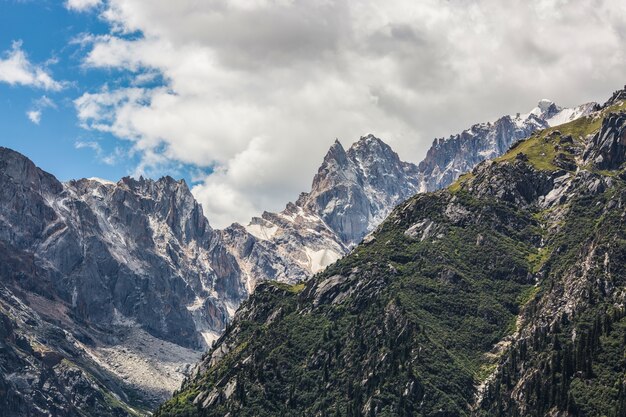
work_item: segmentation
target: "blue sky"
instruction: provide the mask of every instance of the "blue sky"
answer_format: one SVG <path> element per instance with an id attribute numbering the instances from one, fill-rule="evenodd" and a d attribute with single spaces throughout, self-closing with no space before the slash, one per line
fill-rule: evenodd
<path id="1" fill-rule="evenodd" d="M 513 0 L 505 2 L 498 0 L 329 0 L 325 1 L 281 0 L 0 0 L 0 144 L 20 151 L 62 180 L 94 176 L 115 180 L 125 175 L 156 177 L 166 174 L 187 180 L 212 224 L 219 227 L 269 211 L 279 210 L 307 189 L 329 147 L 337 137 L 347 147 L 361 136 L 372 133 L 391 145 L 403 160 L 419 163 L 435 137 L 447 137 L 476 123 L 531 110 L 541 98 L 550 98 L 563 107 L 604 100 L 626 83 L 626 3 L 622 0 Z"/>
<path id="2" fill-rule="evenodd" d="M 57 91 L 25 85 L 12 85 L 0 81 L 0 122 L 1 130 L 0 145 L 14 149 L 26 155 L 42 168 L 52 173 L 62 180 L 85 177 L 98 177 L 115 180 L 132 173 L 138 162 L 139 156 L 132 153 L 130 143 L 105 132 L 82 129 L 72 102 L 85 91 L 97 91 L 104 83 L 124 83 L 124 77 L 115 76 L 114 71 L 104 69 L 86 69 L 82 64 L 86 48 L 74 42 L 83 33 L 98 34 L 107 34 L 110 27 L 95 13 L 81 13 L 69 10 L 59 1 L 30 1 L 0 0 L 0 59 L 6 58 L 15 42 L 21 43 L 20 47 L 32 64 L 44 67 L 54 79 L 64 84 L 63 88 Z M 42 112 L 39 124 L 33 123 L 26 114 L 33 110 Z M 49 99 L 53 104 L 41 104 L 43 96 Z"/>

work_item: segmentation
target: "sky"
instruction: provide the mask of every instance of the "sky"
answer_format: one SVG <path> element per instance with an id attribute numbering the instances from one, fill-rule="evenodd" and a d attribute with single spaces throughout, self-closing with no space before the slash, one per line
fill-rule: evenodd
<path id="1" fill-rule="evenodd" d="M 540 98 L 549 98 L 564 106 L 606 100 L 612 92 L 626 84 L 626 3 L 622 0 L 388 0 L 384 2 L 369 0 L 0 0 L 0 145 L 17 150 L 60 179 L 99 177 L 115 181 L 126 175 L 156 178 L 165 175 L 186 179 L 213 227 L 223 227 L 235 221 L 244 223 L 264 210 L 276 211 L 308 189 L 326 151 L 337 137 L 346 147 L 370 132 L 390 144 L 404 160 L 419 163 L 434 138 L 449 136 L 477 123 L 532 109 Z"/>

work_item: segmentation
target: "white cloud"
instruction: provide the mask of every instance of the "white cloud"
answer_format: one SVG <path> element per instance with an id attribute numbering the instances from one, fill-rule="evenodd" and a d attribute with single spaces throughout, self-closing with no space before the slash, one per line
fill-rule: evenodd
<path id="1" fill-rule="evenodd" d="M 70 10 L 79 11 L 77 12 L 82 12 L 98 7 L 102 3 L 101 0 L 67 0 L 65 3 L 65 7 Z"/>
<path id="2" fill-rule="evenodd" d="M 61 82 L 55 81 L 49 73 L 44 67 L 32 64 L 28 59 L 25 53 L 22 49 L 22 42 L 13 42 L 11 50 L 4 52 L 5 59 L 0 59 L 0 82 L 4 82 L 13 85 L 20 85 L 29 86 L 54 91 L 62 90 L 63 85 Z"/>
<path id="3" fill-rule="evenodd" d="M 112 152 L 108 153 L 103 149 L 99 142 L 92 140 L 79 140 L 74 143 L 74 147 L 77 149 L 88 149 L 92 150 L 95 154 L 96 158 L 102 163 L 109 165 L 113 165 L 117 164 L 120 160 L 124 159 L 127 154 L 123 148 L 119 147 L 115 147 Z"/>
<path id="4" fill-rule="evenodd" d="M 47 108 L 52 108 L 56 109 L 56 105 L 53 100 L 52 100 L 45 95 L 34 101 L 32 108 L 26 112 L 27 116 L 34 124 L 39 125 L 41 121 L 43 110 Z"/>
<path id="5" fill-rule="evenodd" d="M 622 85 L 626 60 L 626 5 L 619 0 L 598 0 L 593 2 L 529 0 L 420 1 L 392 0 L 387 2 L 335 0 L 316 2 L 293 0 L 179 0 L 108 0 L 101 15 L 112 25 L 109 35 L 85 37 L 80 41 L 90 49 L 83 64 L 88 68 L 127 70 L 135 77 L 134 87 L 107 87 L 82 95 L 76 102 L 79 117 L 87 128 L 106 131 L 129 141 L 143 157 L 137 172 L 158 172 L 184 163 L 214 170 L 194 190 L 213 225 L 223 226 L 233 220 L 244 221 L 265 209 L 275 210 L 307 188 L 324 154 L 336 136 L 346 144 L 371 131 L 386 140 L 406 159 L 419 162 L 434 137 L 454 133 L 476 122 L 532 108 L 539 97 L 548 96 L 567 106 L 603 97 Z M 150 89 L 145 82 L 159 73 L 166 85 Z"/>
<path id="6" fill-rule="evenodd" d="M 26 112 L 27 116 L 34 124 L 39 125 L 41 120 L 41 111 L 39 110 L 30 110 Z"/>

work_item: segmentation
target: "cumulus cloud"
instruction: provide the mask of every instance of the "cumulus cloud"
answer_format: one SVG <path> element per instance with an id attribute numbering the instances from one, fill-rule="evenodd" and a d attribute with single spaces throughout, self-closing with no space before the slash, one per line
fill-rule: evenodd
<path id="1" fill-rule="evenodd" d="M 81 12 L 87 11 L 96 7 L 101 4 L 101 0 L 67 0 L 65 3 L 65 7 L 70 10 Z"/>
<path id="2" fill-rule="evenodd" d="M 25 113 L 31 122 L 37 125 L 39 125 L 41 120 L 41 116 L 42 114 L 40 110 L 30 110 Z"/>
<path id="3" fill-rule="evenodd" d="M 4 52 L 4 58 L 0 58 L 0 82 L 4 82 L 13 85 L 18 85 L 29 86 L 54 91 L 62 90 L 63 84 L 54 80 L 46 68 L 31 63 L 26 54 L 22 49 L 22 42 L 16 40 L 10 50 Z"/>
<path id="4" fill-rule="evenodd" d="M 137 172 L 156 172 L 180 163 L 208 169 L 211 173 L 193 188 L 213 225 L 222 226 L 234 220 L 243 222 L 265 209 L 276 210 L 307 188 L 324 154 L 336 136 L 346 145 L 367 133 L 375 133 L 393 146 L 404 159 L 419 162 L 433 138 L 454 133 L 476 122 L 531 109 L 539 98 L 547 96 L 566 106 L 604 97 L 624 83 L 623 70 L 626 60 L 626 5 L 620 0 L 575 1 L 517 0 L 504 3 L 498 0 L 426 0 L 354 1 L 251 0 L 169 1 L 161 0 L 109 0 L 101 7 L 101 17 L 110 23 L 110 34 L 85 36 L 81 41 L 88 50 L 84 63 L 85 68 L 129 72 L 135 81 L 124 87 L 103 86 L 100 90 L 87 92 L 75 101 L 79 117 L 85 128 L 106 131 L 128 141 L 143 157 Z M 149 86 L 157 73 L 163 85 Z"/>

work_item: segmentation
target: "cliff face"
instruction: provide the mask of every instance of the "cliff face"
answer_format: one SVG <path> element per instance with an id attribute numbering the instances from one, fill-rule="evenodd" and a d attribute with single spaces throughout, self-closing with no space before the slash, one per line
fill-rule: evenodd
<path id="1" fill-rule="evenodd" d="M 620 144 L 626 105 L 618 101 L 576 121 L 537 132 L 496 160 L 482 163 L 446 190 L 418 195 L 399 205 L 366 240 L 343 259 L 305 283 L 293 286 L 264 282 L 242 307 L 231 325 L 176 395 L 156 412 L 158 416 L 286 415 L 397 416 L 411 415 L 466 416 L 624 415 L 626 312 L 624 264 L 626 260 L 626 194 L 625 149 Z"/>
<path id="2" fill-rule="evenodd" d="M 201 346 L 194 330 L 203 323 L 200 314 L 194 322 L 193 305 L 205 311 L 221 309 L 222 313 L 205 318 L 215 322 L 213 328 L 223 325 L 228 315 L 223 306 L 225 302 L 237 303 L 243 298 L 236 259 L 223 253 L 218 237 L 211 229 L 199 206 L 184 183 L 166 177 L 158 181 L 125 178 L 115 184 L 91 179 L 86 179 L 62 184 L 37 168 L 24 157 L 4 148 L 0 159 L 4 165 L 0 175 L 4 203 L 0 208 L 0 236 L 7 246 L 30 255 L 48 272 L 45 284 L 28 276 L 18 284 L 40 291 L 41 295 L 54 295 L 72 307 L 77 319 L 89 324 L 113 323 L 119 315 L 135 321 L 154 336 L 192 347 Z M 219 291 L 222 297 L 219 301 L 210 296 L 212 291 Z"/>
<path id="3" fill-rule="evenodd" d="M 83 411 L 86 405 L 67 399 L 75 381 L 65 380 L 67 371 L 85 379 L 84 396 L 110 400 L 110 390 L 121 398 L 121 402 L 148 408 L 171 392 L 181 381 L 185 364 L 193 363 L 216 332 L 223 328 L 234 308 L 247 295 L 240 281 L 240 271 L 235 258 L 226 252 L 185 184 L 167 177 L 158 181 L 123 179 L 116 184 L 87 178 L 62 184 L 21 155 L 3 148 L 0 152 L 0 255 L 2 259 L 2 297 L 8 351 L 14 349 L 21 362 L 9 361 L 8 368 L 40 379 L 39 391 L 25 392 L 14 379 L 8 381 L 7 391 L 18 390 L 24 408 L 42 392 L 49 398 L 65 395 L 69 414 L 73 405 Z M 39 345 L 58 360 L 47 369 L 37 354 Z M 15 318 L 15 309 L 24 317 L 32 317 L 37 326 L 28 326 L 29 318 Z M 45 334 L 56 331 L 52 340 Z M 16 336 L 25 347 L 15 344 Z M 59 367 L 67 368 L 58 374 Z"/>

